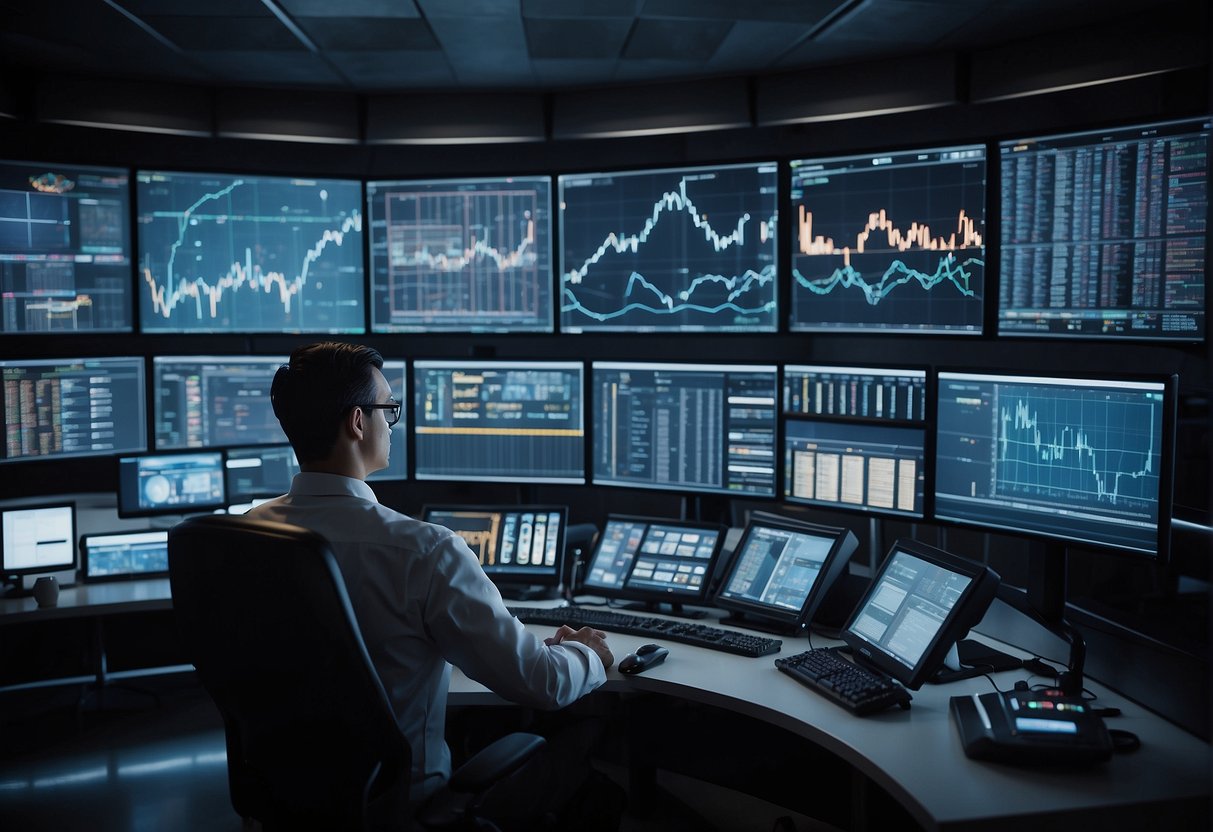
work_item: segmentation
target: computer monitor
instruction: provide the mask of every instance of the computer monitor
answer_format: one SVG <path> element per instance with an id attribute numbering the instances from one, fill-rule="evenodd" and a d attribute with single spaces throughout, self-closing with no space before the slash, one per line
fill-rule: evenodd
<path id="1" fill-rule="evenodd" d="M 778 237 L 776 233 L 778 165 L 772 162 L 722 166 L 565 175 L 558 178 L 561 216 L 561 329 L 565 332 L 774 332 L 778 329 L 777 286 Z"/>
<path id="2" fill-rule="evenodd" d="M 210 511 L 225 508 L 227 503 L 224 481 L 223 453 L 219 451 L 200 451 L 184 453 L 166 453 L 118 457 L 118 516 L 122 518 Z"/>
<path id="3" fill-rule="evenodd" d="M 86 583 L 161 577 L 168 574 L 168 530 L 145 530 L 141 531 L 105 533 L 81 536 L 79 544 L 83 579 Z"/>
<path id="4" fill-rule="evenodd" d="M 774 497 L 777 459 L 776 434 L 778 387 L 776 365 L 725 365 L 597 361 L 592 364 L 593 392 L 593 480 L 596 485 L 624 486 L 751 497 Z"/>
<path id="5" fill-rule="evenodd" d="M 936 519 L 1012 533 L 1034 535 L 1066 543 L 1157 557 L 1165 556 L 1170 527 L 1176 379 L 1126 380 L 940 371 L 938 377 L 934 512 Z"/>
<path id="6" fill-rule="evenodd" d="M 549 332 L 553 331 L 551 185 L 550 176 L 409 181 L 371 181 L 367 183 L 367 209 L 370 220 L 371 322 L 373 332 Z"/>
<path id="7" fill-rule="evenodd" d="M 926 421 L 927 399 L 926 368 L 900 368 L 836 365 L 785 365 L 783 369 L 783 390 L 782 411 L 787 415 L 888 421 L 921 422 Z"/>
<path id="8" fill-rule="evenodd" d="M 802 332 L 893 332 L 905 334 L 981 335 L 985 289 L 985 239 L 986 153 L 984 145 L 959 146 L 791 161 L 791 195 L 793 210 L 790 330 Z"/>
<path id="9" fill-rule="evenodd" d="M 875 514 L 919 518 L 924 517 L 925 427 L 839 420 L 789 419 L 783 425 L 784 458 L 783 495 L 786 501 Z"/>
<path id="10" fill-rule="evenodd" d="M 279 496 L 289 491 L 293 476 L 301 470 L 295 454 L 290 445 L 278 445 L 242 448 L 229 448 L 224 453 L 225 487 L 228 500 L 233 504 L 249 503 L 256 498 Z"/>
<path id="11" fill-rule="evenodd" d="M 165 333 L 238 332 L 299 333 L 361 333 L 365 331 L 361 187 L 360 181 L 202 173 L 138 171 L 136 177 L 141 331 Z"/>
<path id="12" fill-rule="evenodd" d="M 0 160 L 0 333 L 128 332 L 132 331 L 130 193 L 128 173 L 125 169 Z"/>
<path id="13" fill-rule="evenodd" d="M 1211 120 L 1207 117 L 1001 142 L 1001 242 L 998 335 L 1090 339 L 1198 341 L 1206 337 L 1206 291 Z"/>
<path id="14" fill-rule="evenodd" d="M 910 540 L 900 539 L 894 543 L 865 594 L 844 626 L 841 637 L 862 660 L 871 663 L 909 688 L 916 690 L 943 667 L 949 651 L 981 620 L 994 597 L 1000 580 L 993 570 L 953 554 Z"/>
<path id="15" fill-rule="evenodd" d="M 287 360 L 287 356 L 154 356 L 153 361 L 153 400 L 156 450 L 280 444 L 286 442 L 286 438 L 272 409 L 270 390 L 274 374 Z"/>
<path id="16" fill-rule="evenodd" d="M 0 460 L 8 462 L 51 457 L 57 458 L 98 456 L 147 451 L 144 359 L 139 357 L 77 358 L 0 361 L 0 378 L 4 382 L 0 406 L 6 427 L 3 450 Z"/>
<path id="17" fill-rule="evenodd" d="M 420 480 L 460 480 L 516 482 L 584 483 L 584 451 L 583 364 L 579 362 L 540 361 L 414 361 L 414 377 L 416 478 Z"/>
<path id="18" fill-rule="evenodd" d="M 6 578 L 24 575 L 72 570 L 76 567 L 75 503 L 57 503 L 42 505 L 0 509 L 0 577 Z"/>
<path id="19" fill-rule="evenodd" d="M 740 624 L 794 633 L 805 630 L 833 584 L 845 571 L 850 557 L 859 543 L 849 529 L 819 525 L 765 514 L 754 513 L 729 561 L 713 600 L 715 605 L 731 611 Z"/>
<path id="20" fill-rule="evenodd" d="M 551 505 L 486 506 L 480 505 L 424 506 L 423 517 L 425 521 L 446 527 L 462 537 L 477 557 L 487 576 L 499 585 L 525 585 L 555 587 L 562 583 L 565 533 L 567 528 L 567 507 Z"/>
<path id="21" fill-rule="evenodd" d="M 673 604 L 706 602 L 727 528 L 718 524 L 610 514 L 595 547 L 582 583 L 582 588 L 605 596 L 639 601 L 675 603 Z"/>

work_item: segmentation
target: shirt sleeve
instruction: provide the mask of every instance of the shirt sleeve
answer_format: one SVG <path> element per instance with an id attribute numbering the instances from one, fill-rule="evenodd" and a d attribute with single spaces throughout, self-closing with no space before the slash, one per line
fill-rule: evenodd
<path id="1" fill-rule="evenodd" d="M 607 677 L 601 660 L 588 646 L 575 642 L 549 646 L 530 632 L 507 610 L 495 585 L 489 580 L 465 542 L 454 534 L 444 537 L 430 552 L 434 562 L 430 589 L 425 604 L 425 624 L 443 656 L 465 674 L 506 699 L 528 707 L 551 709 L 562 708 L 601 685 Z"/>

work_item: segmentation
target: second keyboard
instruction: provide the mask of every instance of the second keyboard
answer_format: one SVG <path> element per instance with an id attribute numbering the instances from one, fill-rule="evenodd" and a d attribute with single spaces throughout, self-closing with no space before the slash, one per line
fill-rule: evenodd
<path id="1" fill-rule="evenodd" d="M 776 653 L 781 649 L 782 640 L 736 632 L 698 623 L 584 607 L 566 606 L 551 608 L 525 607 L 510 607 L 510 611 L 524 623 L 557 626 L 566 624 L 575 628 L 587 626 L 618 633 L 656 638 L 713 649 L 749 657 L 759 657 Z"/>
<path id="2" fill-rule="evenodd" d="M 856 664 L 838 655 L 835 649 L 819 648 L 775 660 L 777 668 L 813 690 L 858 715 L 866 715 L 897 705 L 904 709 L 909 707 L 911 696 L 907 690 L 892 679 L 881 673 Z"/>

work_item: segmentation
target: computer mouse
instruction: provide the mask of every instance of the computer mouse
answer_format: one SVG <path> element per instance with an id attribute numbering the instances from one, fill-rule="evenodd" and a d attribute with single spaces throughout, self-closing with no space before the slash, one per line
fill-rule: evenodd
<path id="1" fill-rule="evenodd" d="M 669 654 L 668 649 L 656 644 L 649 643 L 641 646 L 634 652 L 624 657 L 619 663 L 618 668 L 620 673 L 627 674 L 633 674 L 642 672 L 663 662 Z"/>

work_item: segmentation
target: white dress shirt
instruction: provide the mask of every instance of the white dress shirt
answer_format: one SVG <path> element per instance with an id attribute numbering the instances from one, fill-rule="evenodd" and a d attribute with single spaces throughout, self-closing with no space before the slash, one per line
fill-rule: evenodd
<path id="1" fill-rule="evenodd" d="M 502 697 L 525 706 L 547 709 L 562 708 L 602 684 L 607 676 L 600 658 L 587 646 L 574 641 L 550 646 L 531 633 L 507 610 L 498 591 L 462 538 L 443 527 L 419 521 L 380 504 L 369 486 L 361 480 L 330 474 L 304 472 L 295 476 L 289 493 L 251 510 L 248 516 L 306 527 L 324 536 L 331 544 L 370 655 L 412 749 L 412 797 L 416 800 L 429 795 L 450 777 L 450 754 L 444 739 L 446 703 L 451 663 Z"/>

